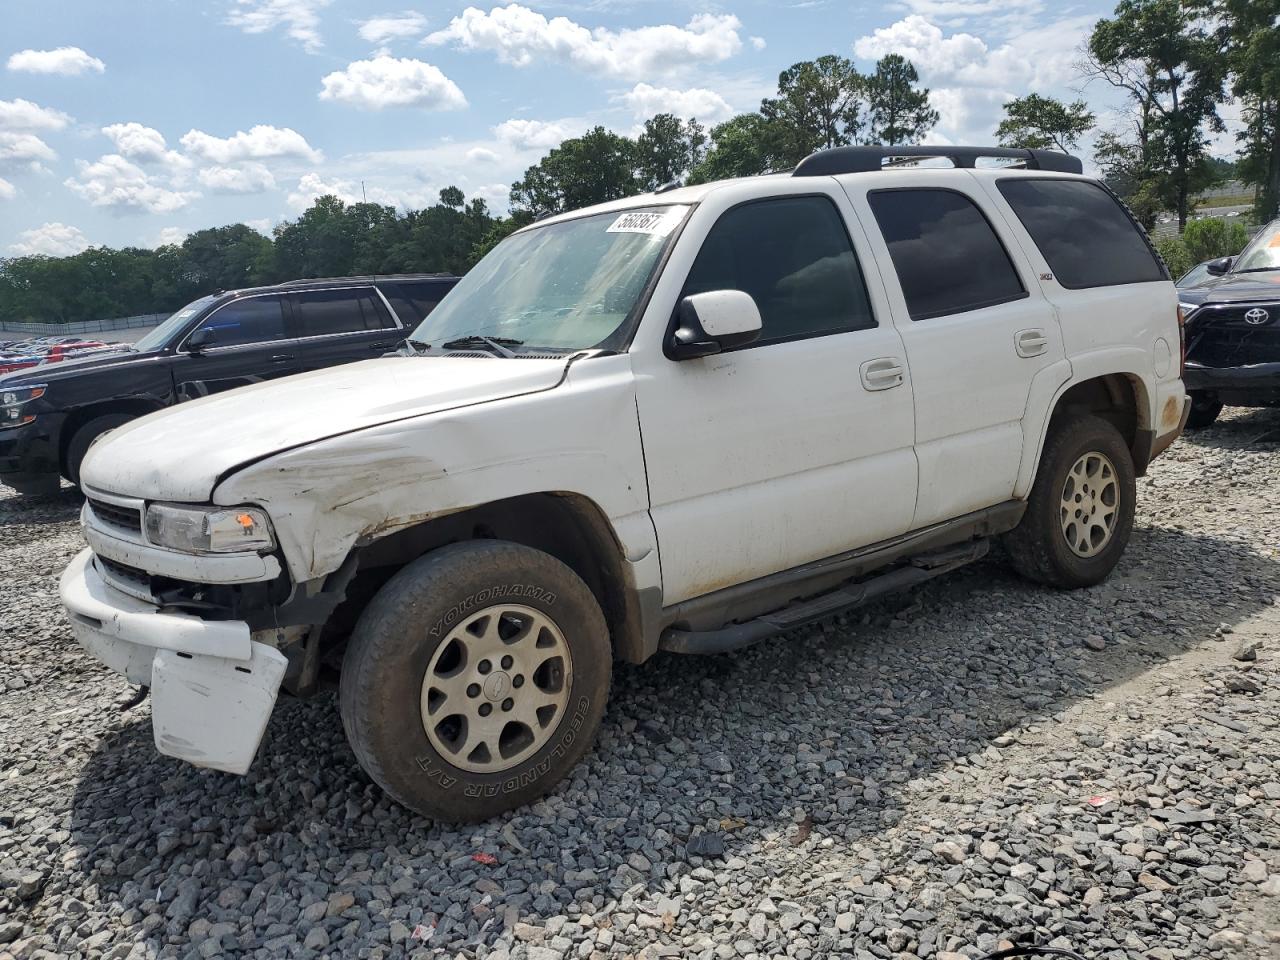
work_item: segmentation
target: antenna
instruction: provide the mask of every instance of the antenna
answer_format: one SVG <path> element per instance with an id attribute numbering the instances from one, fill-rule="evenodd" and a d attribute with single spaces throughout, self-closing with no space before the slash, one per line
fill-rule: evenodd
<path id="1" fill-rule="evenodd" d="M 363 180 L 361 180 L 362 196 L 362 203 L 367 203 L 367 196 L 365 190 L 365 185 Z"/>

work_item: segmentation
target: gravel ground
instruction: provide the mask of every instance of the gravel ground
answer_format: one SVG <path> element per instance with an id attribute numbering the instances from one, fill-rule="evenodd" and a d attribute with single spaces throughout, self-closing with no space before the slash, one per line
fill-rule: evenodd
<path id="1" fill-rule="evenodd" d="M 330 697 L 281 704 L 255 768 L 245 779 L 201 771 L 154 754 L 147 703 L 122 712 L 127 686 L 74 646 L 56 600 L 56 575 L 81 544 L 73 495 L 33 506 L 0 499 L 0 957 L 178 957 L 654 957 L 975 958 L 1009 940 L 1069 945 L 1089 959 L 1280 957 L 1280 411 L 1234 411 L 1216 427 L 1178 443 L 1140 484 L 1140 516 L 1127 556 L 1109 583 L 1078 593 L 1057 593 L 1019 582 L 995 558 L 915 592 L 737 655 L 694 660 L 663 656 L 643 667 L 617 669 L 611 707 L 595 752 L 551 798 L 499 821 L 464 829 L 430 824 L 389 803 L 356 768 Z"/>

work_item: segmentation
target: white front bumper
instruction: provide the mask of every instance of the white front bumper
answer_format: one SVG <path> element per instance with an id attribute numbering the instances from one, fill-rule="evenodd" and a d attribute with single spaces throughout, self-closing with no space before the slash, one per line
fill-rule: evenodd
<path id="1" fill-rule="evenodd" d="M 61 576 L 60 594 L 76 639 L 87 652 L 134 683 L 151 686 L 155 745 L 160 752 L 205 767 L 242 774 L 250 767 L 276 699 L 288 659 L 274 648 L 251 640 L 248 625 L 241 621 L 210 621 L 187 615 L 163 613 L 153 604 L 125 595 L 106 584 L 94 566 L 92 550 L 86 549 L 76 556 Z"/>

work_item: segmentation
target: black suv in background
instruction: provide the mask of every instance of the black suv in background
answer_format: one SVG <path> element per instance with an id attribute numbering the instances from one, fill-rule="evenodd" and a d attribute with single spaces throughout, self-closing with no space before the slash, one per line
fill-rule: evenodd
<path id="1" fill-rule="evenodd" d="M 1186 426 L 1196 428 L 1212 425 L 1224 405 L 1253 407 L 1280 406 L 1280 219 L 1265 225 L 1239 255 L 1210 261 L 1205 265 L 1208 276 L 1194 286 L 1179 287 L 1178 295 L 1185 322 L 1186 354 L 1184 381 L 1193 404 Z"/>
<path id="2" fill-rule="evenodd" d="M 0 377 L 0 481 L 26 494 L 41 495 L 57 491 L 60 475 L 76 484 L 81 461 L 92 442 L 105 432 L 138 417 L 173 404 L 260 381 L 378 356 L 397 347 L 457 282 L 457 277 L 438 275 L 397 276 L 303 280 L 272 286 L 216 293 L 188 304 L 131 346 L 49 366 L 37 366 Z"/>

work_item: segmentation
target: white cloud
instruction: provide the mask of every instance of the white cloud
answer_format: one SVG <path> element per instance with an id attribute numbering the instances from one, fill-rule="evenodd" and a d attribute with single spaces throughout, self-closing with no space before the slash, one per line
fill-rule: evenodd
<path id="1" fill-rule="evenodd" d="M 322 175 L 312 172 L 301 176 L 296 188 L 287 195 L 287 203 L 296 210 L 304 210 L 318 197 L 326 195 L 336 196 L 346 204 L 362 203 L 362 194 L 360 184 L 356 181 L 333 178 L 326 180 Z M 396 206 L 401 201 L 398 197 L 378 187 L 365 189 L 364 194 L 369 202 Z"/>
<path id="2" fill-rule="evenodd" d="M 94 206 L 106 208 L 118 213 L 168 213 L 183 207 L 198 195 L 192 192 L 172 190 L 158 184 L 145 171 L 118 154 L 108 154 L 93 163 L 77 161 L 79 177 L 66 179 L 65 185 Z"/>
<path id="3" fill-rule="evenodd" d="M 493 183 L 474 188 L 468 195 L 468 199 L 479 199 L 484 201 L 491 210 L 495 208 L 504 209 L 509 201 L 510 186 L 502 183 Z"/>
<path id="4" fill-rule="evenodd" d="M 288 37 L 302 44 L 305 50 L 310 53 L 318 52 L 323 46 L 323 41 L 319 33 L 319 18 L 318 11 L 329 4 L 330 0 L 235 0 L 235 6 L 228 15 L 226 22 L 250 34 L 258 34 L 268 32 L 278 27 L 283 27 Z"/>
<path id="5" fill-rule="evenodd" d="M 37 165 L 42 161 L 51 161 L 56 159 L 56 154 L 43 140 L 32 134 L 0 131 L 0 166 L 11 166 L 21 164 Z"/>
<path id="6" fill-rule="evenodd" d="M 1003 29 L 1018 26 L 1025 27 L 1044 7 L 1043 0 L 900 0 L 899 6 L 911 14 L 919 14 L 932 22 L 948 26 L 958 26 L 977 20 L 988 30 L 993 28 Z"/>
<path id="7" fill-rule="evenodd" d="M 481 163 L 488 163 L 496 161 L 499 157 L 498 153 L 486 147 L 475 147 L 468 150 L 466 154 L 467 161 Z"/>
<path id="8" fill-rule="evenodd" d="M 757 51 L 765 49 L 767 45 L 765 38 L 758 36 L 752 36 L 750 39 L 752 46 Z"/>
<path id="9" fill-rule="evenodd" d="M 271 235 L 273 225 L 273 221 L 269 218 L 257 218 L 242 221 L 248 226 L 262 234 L 267 236 Z"/>
<path id="10" fill-rule="evenodd" d="M 461 109 L 467 106 L 466 98 L 456 84 L 433 65 L 419 60 L 378 55 L 374 59 L 351 62 L 345 70 L 331 73 L 323 78 L 320 99 L 336 101 L 371 110 L 379 110 L 389 107 L 413 107 L 431 110 Z"/>
<path id="11" fill-rule="evenodd" d="M 0 200 L 4 200 L 13 199 L 16 195 L 17 191 L 13 184 L 0 177 Z"/>
<path id="12" fill-rule="evenodd" d="M 645 119 L 659 113 L 669 113 L 685 119 L 695 118 L 706 125 L 714 124 L 733 115 L 733 109 L 725 99 L 714 91 L 704 88 L 694 88 L 683 90 L 653 86 L 642 82 L 619 98 L 634 111 L 636 118 Z"/>
<path id="13" fill-rule="evenodd" d="M 41 106 L 21 98 L 9 101 L 0 100 L 0 129 L 17 130 L 61 130 L 73 121 L 70 116 L 58 110 Z"/>
<path id="14" fill-rule="evenodd" d="M 60 47 L 55 49 L 40 51 L 29 49 L 12 54 L 7 61 L 8 70 L 14 71 L 71 76 L 90 72 L 103 73 L 105 69 L 103 61 L 90 55 L 78 47 Z"/>
<path id="15" fill-rule="evenodd" d="M 159 131 L 136 122 L 127 122 L 108 125 L 101 128 L 101 132 L 112 142 L 118 153 L 133 160 L 145 162 L 164 160 L 168 154 L 166 140 Z"/>
<path id="16" fill-rule="evenodd" d="M 733 15 L 697 14 L 684 27 L 668 24 L 618 30 L 599 28 L 592 30 L 565 17 L 549 18 L 518 3 L 485 11 L 471 6 L 450 21 L 448 26 L 425 37 L 424 44 L 451 44 L 463 50 L 481 50 L 495 53 L 502 62 L 525 67 L 540 59 L 565 64 L 590 72 L 620 77 L 645 78 L 697 64 L 720 62 L 738 53 L 743 45 L 739 35 L 740 21 Z"/>
<path id="17" fill-rule="evenodd" d="M 155 247 L 167 245 L 180 245 L 187 236 L 189 232 L 182 228 L 174 226 L 169 226 L 161 229 L 152 246 Z"/>
<path id="18" fill-rule="evenodd" d="M 279 128 L 268 125 L 256 125 L 247 132 L 239 131 L 228 138 L 218 138 L 199 130 L 192 129 L 180 139 L 182 146 L 195 157 L 210 162 L 224 165 L 240 161 L 290 157 L 317 162 L 322 158 L 320 152 L 312 148 L 303 136 L 290 128 Z"/>
<path id="19" fill-rule="evenodd" d="M 361 22 L 358 32 L 361 39 L 374 44 L 381 44 L 390 40 L 418 35 L 426 28 L 427 20 L 423 15 L 415 11 L 406 11 L 399 14 L 377 16 Z"/>
<path id="20" fill-rule="evenodd" d="M 57 222 L 47 222 L 40 227 L 21 232 L 18 237 L 18 241 L 9 246 L 9 252 L 19 256 L 44 255 L 51 256 L 69 256 L 81 252 L 90 245 L 84 235 L 78 228 Z"/>
<path id="21" fill-rule="evenodd" d="M 554 121 L 545 121 L 521 119 L 509 119 L 492 128 L 494 135 L 500 140 L 516 149 L 527 149 L 546 150 L 557 146 L 565 139 L 580 135 L 587 127 L 581 120 L 565 119 Z"/>
<path id="22" fill-rule="evenodd" d="M 273 175 L 265 165 L 257 162 L 247 162 L 236 166 L 214 166 L 199 170 L 198 177 L 201 183 L 214 193 L 235 194 L 257 193 L 274 188 L 275 182 Z"/>

